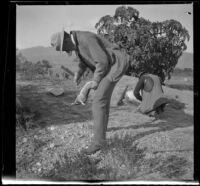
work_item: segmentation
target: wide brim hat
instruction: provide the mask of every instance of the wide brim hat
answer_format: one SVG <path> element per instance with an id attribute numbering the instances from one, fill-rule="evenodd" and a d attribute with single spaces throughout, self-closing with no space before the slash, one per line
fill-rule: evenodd
<path id="1" fill-rule="evenodd" d="M 63 28 L 61 32 L 58 32 L 52 35 L 51 40 L 51 46 L 56 47 L 54 48 L 59 48 L 59 50 L 61 53 L 63 48 L 64 34 L 64 30 Z"/>

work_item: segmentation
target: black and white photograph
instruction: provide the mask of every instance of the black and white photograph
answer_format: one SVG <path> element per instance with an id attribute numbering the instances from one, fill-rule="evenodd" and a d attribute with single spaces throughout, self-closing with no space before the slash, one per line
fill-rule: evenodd
<path id="1" fill-rule="evenodd" d="M 160 181 L 174 182 L 194 181 L 194 116 L 193 63 L 193 3 L 181 3 L 179 4 L 140 4 L 62 5 L 16 5 L 16 180 L 26 181 L 63 182 L 89 183 L 93 181 L 100 183 L 113 183 L 122 182 L 133 183 L 139 181 L 149 182 Z"/>

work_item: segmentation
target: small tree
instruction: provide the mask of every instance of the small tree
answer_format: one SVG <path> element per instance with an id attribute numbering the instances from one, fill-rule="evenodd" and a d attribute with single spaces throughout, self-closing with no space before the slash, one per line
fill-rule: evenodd
<path id="1" fill-rule="evenodd" d="M 41 74 L 39 75 L 44 75 L 45 71 L 44 73 L 44 69 L 42 64 L 39 60 L 34 66 L 34 74 L 36 75 Z"/>
<path id="2" fill-rule="evenodd" d="M 125 49 L 131 58 L 131 65 L 126 74 L 129 75 L 137 75 L 142 71 L 157 74 L 163 82 L 166 77 L 171 78 L 171 74 L 173 71 L 177 63 L 179 58 L 184 50 L 186 50 L 185 39 L 189 40 L 189 34 L 187 30 L 181 25 L 181 23 L 175 20 L 168 20 L 161 22 L 151 22 L 145 18 L 139 17 L 139 11 L 131 7 L 121 6 L 116 9 L 114 16 L 107 15 L 102 17 L 99 21 L 95 26 L 98 33 L 110 41 L 115 43 L 119 45 L 120 47 Z"/>
<path id="3" fill-rule="evenodd" d="M 23 65 L 23 64 L 26 60 L 26 59 L 18 49 L 16 49 L 16 71 L 20 71 L 18 72 L 22 71 Z"/>
<path id="4" fill-rule="evenodd" d="M 52 66 L 48 60 L 42 60 L 42 65 L 44 69 L 45 73 L 48 73 L 48 69 L 51 68 L 52 68 Z"/>
<path id="5" fill-rule="evenodd" d="M 23 74 L 24 78 L 28 79 L 32 79 L 34 75 L 34 66 L 32 62 L 26 60 L 23 64 L 22 67 Z"/>

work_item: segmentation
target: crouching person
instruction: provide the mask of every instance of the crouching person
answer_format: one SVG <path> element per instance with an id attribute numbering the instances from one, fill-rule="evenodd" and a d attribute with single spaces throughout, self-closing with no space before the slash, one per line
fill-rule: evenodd
<path id="1" fill-rule="evenodd" d="M 161 83 L 160 78 L 156 75 L 151 74 L 142 72 L 139 76 L 139 80 L 136 85 L 134 91 L 134 96 L 140 101 L 141 101 L 140 105 L 137 107 L 136 112 L 140 112 L 144 114 L 147 114 L 151 116 L 157 116 L 161 113 L 164 112 L 164 108 L 165 106 L 169 101 L 167 97 L 164 94 Z M 140 93 L 141 91 L 141 95 Z"/>
<path id="2" fill-rule="evenodd" d="M 96 34 L 91 32 L 81 31 L 70 31 L 70 33 L 64 32 L 57 33 L 53 35 L 51 41 L 51 45 L 58 51 L 66 51 L 70 56 L 73 50 L 80 59 L 78 71 L 75 73 L 74 80 L 75 83 L 78 83 L 81 77 L 87 68 L 91 69 L 94 73 L 93 79 L 85 84 L 79 94 L 75 100 L 74 104 L 79 104 L 86 105 L 88 95 L 91 89 L 95 89 L 95 94 L 93 99 L 92 108 L 94 123 L 94 131 L 93 139 L 90 145 L 85 149 L 85 153 L 92 154 L 101 149 L 105 145 L 106 139 L 106 132 L 108 123 L 109 115 L 110 103 L 113 90 L 116 84 L 126 72 L 129 66 L 129 58 L 128 54 L 121 50 L 118 46 L 113 44 Z"/>

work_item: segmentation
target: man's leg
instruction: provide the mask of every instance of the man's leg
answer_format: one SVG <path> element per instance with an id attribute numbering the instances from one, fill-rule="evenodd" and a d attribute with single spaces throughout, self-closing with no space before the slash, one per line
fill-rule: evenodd
<path id="1" fill-rule="evenodd" d="M 116 82 L 111 82 L 106 76 L 100 83 L 95 93 L 94 99 L 93 102 L 92 109 L 94 120 L 94 134 L 92 143 L 88 148 L 86 152 L 90 154 L 91 153 L 93 153 L 100 149 L 101 147 L 104 143 L 106 139 L 106 132 L 108 123 L 109 113 L 110 104 L 112 93 L 116 84 Z"/>
<path id="2" fill-rule="evenodd" d="M 108 122 L 109 114 L 109 110 L 112 93 L 116 84 L 116 83 L 111 82 L 108 78 L 105 77 L 100 83 L 98 88 L 96 91 L 93 102 L 92 108 L 94 120 L 94 139 L 96 143 L 101 143 L 102 140 L 105 140 L 106 136 L 105 137 Z"/>

